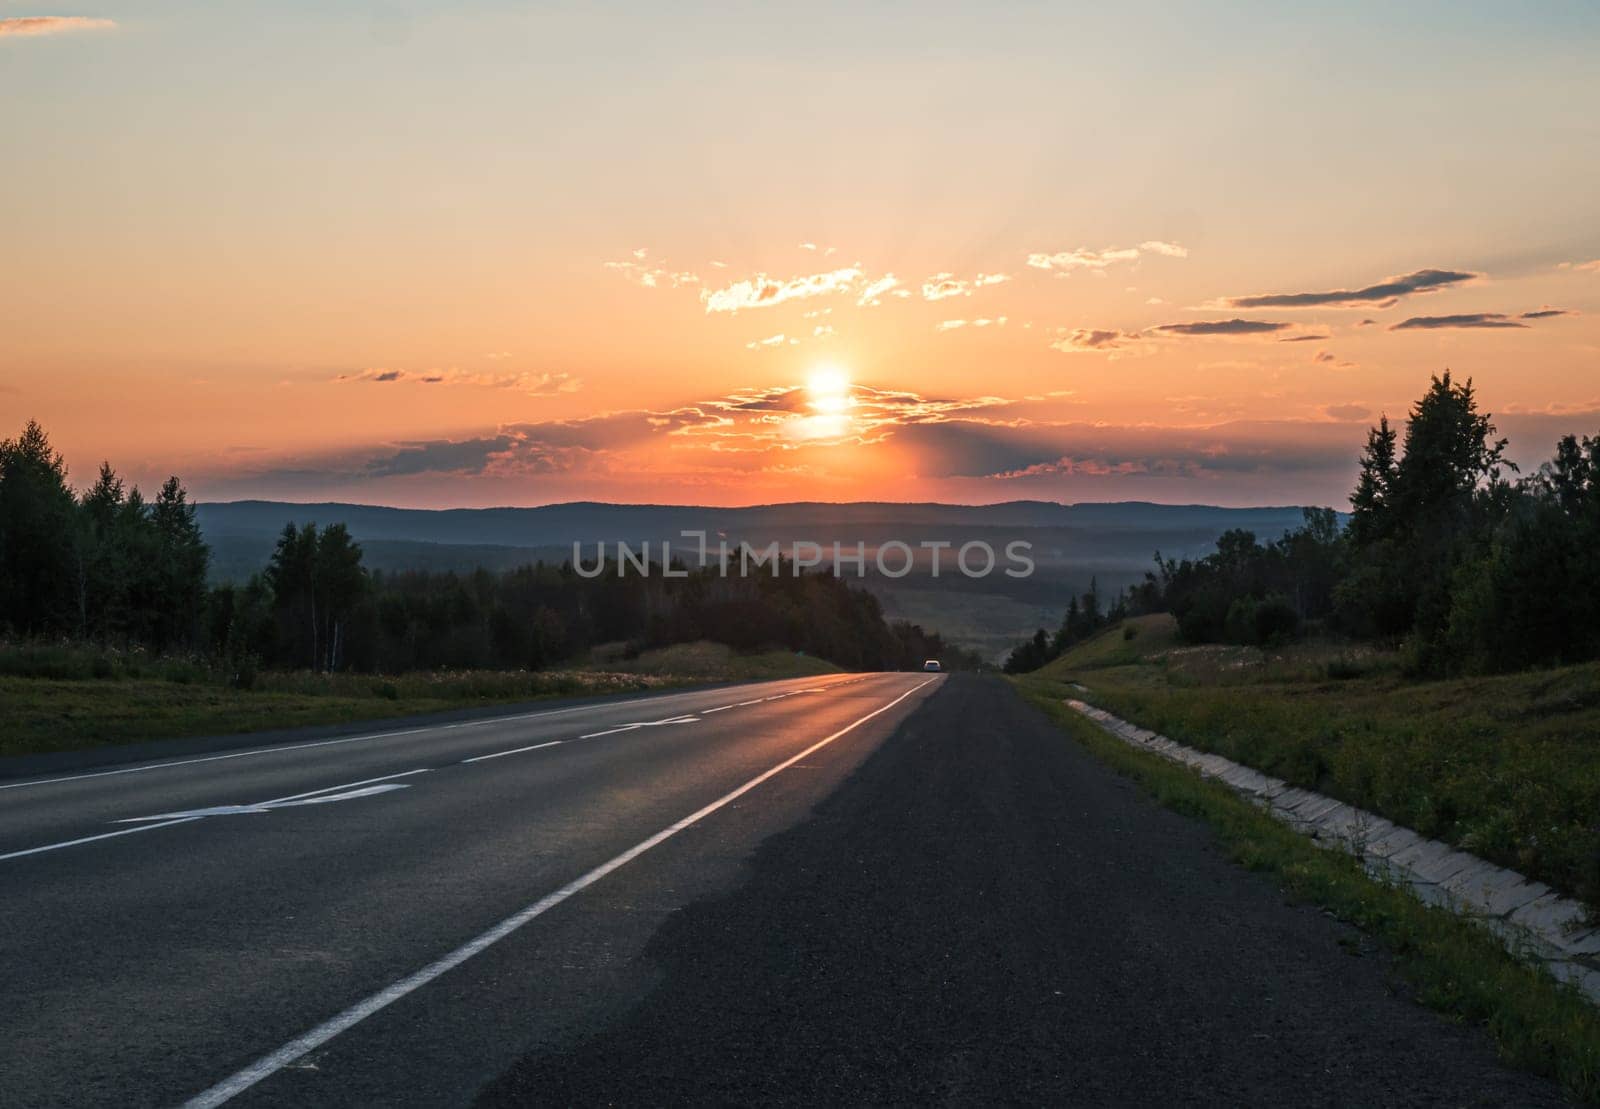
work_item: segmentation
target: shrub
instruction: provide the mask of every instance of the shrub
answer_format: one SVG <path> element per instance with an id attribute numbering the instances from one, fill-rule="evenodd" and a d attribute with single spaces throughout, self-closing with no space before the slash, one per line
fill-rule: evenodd
<path id="1" fill-rule="evenodd" d="M 1225 642 L 1246 645 L 1253 645 L 1260 642 L 1256 627 L 1256 612 L 1260 603 L 1257 599 L 1251 596 L 1242 596 L 1233 600 L 1229 606 L 1224 624 L 1222 637 Z"/>
<path id="2" fill-rule="evenodd" d="M 1293 637 L 1299 626 L 1299 615 L 1286 599 L 1280 596 L 1269 596 L 1257 605 L 1253 614 L 1253 627 L 1256 642 L 1265 645 L 1283 642 Z"/>

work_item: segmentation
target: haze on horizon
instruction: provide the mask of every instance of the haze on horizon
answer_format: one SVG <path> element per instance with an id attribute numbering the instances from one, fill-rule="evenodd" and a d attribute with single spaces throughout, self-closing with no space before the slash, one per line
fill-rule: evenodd
<path id="1" fill-rule="evenodd" d="M 50 10 L 0 2 L 0 143 L 18 153 L 0 182 L 0 436 L 40 419 L 82 483 L 104 457 L 147 488 L 176 471 L 198 499 L 338 500 L 429 507 L 604 501 L 733 505 L 802 500 L 1063 501 L 1345 505 L 1366 427 L 1383 411 L 1396 420 L 1442 369 L 1470 378 L 1525 468 L 1549 456 L 1558 435 L 1600 431 L 1600 67 L 1600 10 L 1587 3 L 1348 5 L 1314 13 L 1270 4 L 1006 6 L 816 4 L 784 12 L 690 4 L 635 12 L 488 2 L 367 6 L 81 2 Z"/>

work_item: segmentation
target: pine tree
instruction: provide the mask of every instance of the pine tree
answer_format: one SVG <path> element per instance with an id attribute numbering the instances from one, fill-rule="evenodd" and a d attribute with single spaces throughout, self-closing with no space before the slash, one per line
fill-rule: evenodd
<path id="1" fill-rule="evenodd" d="M 1358 547 L 1366 546 L 1388 535 L 1390 523 L 1388 514 L 1389 500 L 1395 479 L 1397 435 L 1384 414 L 1377 428 L 1369 429 L 1368 439 L 1360 461 L 1360 472 L 1356 488 L 1351 496 L 1352 514 L 1350 529 L 1351 541 Z"/>
<path id="2" fill-rule="evenodd" d="M 77 613 L 73 549 L 76 504 L 67 481 L 67 468 L 61 455 L 53 449 L 45 432 L 36 421 L 29 421 L 19 439 L 0 442 L 0 625 L 27 634 L 68 631 L 77 623 Z"/>

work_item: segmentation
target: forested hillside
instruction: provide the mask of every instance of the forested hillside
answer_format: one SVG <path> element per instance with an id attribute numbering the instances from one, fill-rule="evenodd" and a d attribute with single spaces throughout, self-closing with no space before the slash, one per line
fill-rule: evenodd
<path id="1" fill-rule="evenodd" d="M 167 480 L 153 501 L 123 483 L 107 463 L 89 488 L 74 492 L 63 460 L 35 422 L 16 439 L 0 442 L 0 631 L 14 637 L 64 639 L 201 654 L 224 661 L 243 681 L 260 666 L 386 672 L 441 668 L 541 668 L 578 659 L 599 643 L 621 643 L 623 652 L 706 639 L 747 651 L 778 646 L 858 669 L 901 669 L 938 655 L 954 666 L 972 660 L 936 635 L 909 623 L 887 621 L 875 597 L 825 573 L 795 574 L 791 565 L 743 578 L 696 572 L 673 577 L 617 567 L 587 579 L 563 564 L 537 562 L 507 570 L 372 572 L 345 524 L 304 520 L 284 526 L 261 570 L 239 584 L 207 585 L 209 552 L 186 492 L 176 476 Z"/>

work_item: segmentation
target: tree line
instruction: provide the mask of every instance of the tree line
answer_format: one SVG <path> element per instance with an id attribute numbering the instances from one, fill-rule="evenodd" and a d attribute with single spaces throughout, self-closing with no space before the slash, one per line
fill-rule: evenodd
<path id="1" fill-rule="evenodd" d="M 1399 646 L 1407 671 L 1421 675 L 1492 672 L 1600 658 L 1600 437 L 1562 437 L 1552 458 L 1526 477 L 1504 456 L 1508 440 L 1499 437 L 1491 416 L 1480 412 L 1472 382 L 1455 380 L 1447 370 L 1409 410 L 1403 435 L 1384 416 L 1368 433 L 1345 525 L 1331 508 L 1306 509 L 1304 526 L 1270 543 L 1241 528 L 1221 534 L 1212 553 L 1197 559 L 1164 559 L 1156 553 L 1156 569 L 1114 602 L 1126 614 L 1170 612 L 1186 642 L 1272 645 L 1312 631 Z M 1033 669 L 1078 639 L 1071 611 L 1053 641 L 1042 632 L 1012 652 L 1017 668 Z"/>
<path id="2" fill-rule="evenodd" d="M 138 643 L 161 649 L 192 646 L 200 632 L 206 606 L 209 557 L 185 491 L 176 477 L 168 478 L 154 498 L 147 501 L 136 486 L 130 490 L 108 465 L 102 465 L 95 483 L 78 496 L 67 483 L 67 468 L 39 424 L 30 421 L 17 439 L 0 441 L 0 628 L 22 636 L 64 636 L 88 640 Z"/>
<path id="3" fill-rule="evenodd" d="M 0 442 L 0 633 L 23 637 L 50 637 L 201 653 L 221 661 L 244 683 L 260 667 L 392 673 L 436 669 L 538 669 L 574 662 L 600 644 L 620 643 L 625 654 L 704 638 L 743 650 L 782 648 L 804 652 L 852 669 L 906 669 L 937 656 L 948 666 L 977 666 L 978 658 L 914 624 L 887 621 L 875 596 L 827 573 L 797 573 L 786 563 L 769 574 L 725 578 L 713 571 L 685 571 L 683 578 L 612 571 L 588 579 L 566 565 L 535 564 L 498 573 L 370 572 L 344 524 L 287 523 L 265 568 L 242 584 L 207 585 L 209 555 L 183 485 L 173 476 L 149 502 L 104 464 L 94 485 L 80 493 L 71 489 L 65 464 L 37 423 L 30 422 L 17 439 Z"/>

